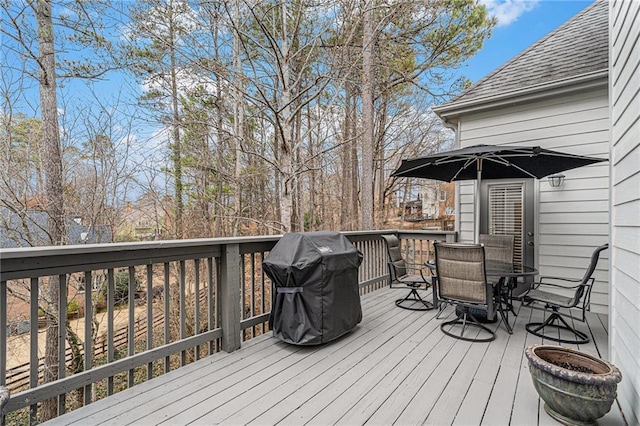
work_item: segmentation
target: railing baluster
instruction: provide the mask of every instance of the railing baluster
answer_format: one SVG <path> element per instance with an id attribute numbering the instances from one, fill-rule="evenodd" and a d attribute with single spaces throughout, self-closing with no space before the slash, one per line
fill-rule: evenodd
<path id="1" fill-rule="evenodd" d="M 194 310 L 195 308 L 194 317 L 194 335 L 199 334 L 200 332 L 200 259 L 194 259 L 195 276 L 194 287 Z M 200 345 L 195 346 L 195 360 L 200 359 Z"/>
<path id="2" fill-rule="evenodd" d="M 85 283 L 84 306 L 85 304 L 84 315 L 84 330 L 85 334 L 84 339 L 84 370 L 90 370 L 93 366 L 93 347 L 92 324 L 92 292 L 93 288 L 92 275 L 92 271 L 85 271 L 84 275 Z M 84 389 L 84 405 L 89 405 L 92 401 L 92 385 L 87 385 Z"/>
<path id="3" fill-rule="evenodd" d="M 169 344 L 170 340 L 170 300 L 171 296 L 170 293 L 170 265 L 167 261 L 164 264 L 164 337 L 164 345 Z M 170 356 L 165 356 L 164 369 L 165 373 L 170 371 Z"/>
<path id="4" fill-rule="evenodd" d="M 241 294 L 240 298 L 241 308 L 241 312 L 240 316 L 241 320 L 246 319 L 246 268 L 245 255 L 240 254 L 240 290 Z M 244 333 L 243 331 L 242 341 L 246 340 L 244 337 Z"/>
<path id="5" fill-rule="evenodd" d="M 146 349 L 150 350 L 154 347 L 153 342 L 153 330 L 154 326 L 153 315 L 153 295 L 152 291 L 153 283 L 153 264 L 147 265 L 146 284 L 147 319 Z M 149 362 L 147 365 L 147 379 L 151 379 L 153 376 L 153 362 Z"/>
<path id="6" fill-rule="evenodd" d="M 7 306 L 7 281 L 0 281 L 0 385 L 6 386 L 6 375 L 7 345 Z"/>
<path id="7" fill-rule="evenodd" d="M 33 389 L 38 386 L 40 361 L 38 353 L 39 311 L 39 279 L 36 277 L 30 279 L 30 333 L 29 380 L 29 388 Z M 29 411 L 29 424 L 37 424 L 37 404 L 31 404 Z M 6 320 L 0 319 L 0 324 L 6 324 Z M 0 380 L 6 376 L 0 372 Z M 6 359 L 6 356 L 0 355 L 0 359 Z"/>
<path id="8" fill-rule="evenodd" d="M 213 258 L 209 257 L 207 260 L 207 281 L 208 285 L 207 292 L 208 314 L 208 330 L 213 330 L 215 327 L 215 302 L 213 288 L 214 290 L 214 279 L 213 281 L 214 273 Z M 215 352 L 215 342 L 210 340 L 209 345 L 209 356 Z"/>
<path id="9" fill-rule="evenodd" d="M 255 317 L 255 303 L 256 281 L 255 277 L 256 267 L 255 263 L 256 261 L 255 253 L 250 253 L 251 263 L 251 288 L 250 301 L 251 305 L 250 310 L 250 317 Z M 252 328 L 252 338 L 256 336 L 256 327 L 255 324 Z"/>
<path id="10" fill-rule="evenodd" d="M 179 264 L 179 310 L 180 332 L 180 339 L 184 339 L 186 336 L 186 305 L 185 301 L 186 291 L 186 280 L 185 261 L 180 261 Z M 181 361 L 180 365 L 182 366 L 186 365 L 186 351 L 182 349 L 181 354 Z"/>
<path id="11" fill-rule="evenodd" d="M 266 302 L 265 281 L 265 274 L 262 266 L 264 262 L 265 256 L 265 252 L 260 252 L 260 267 L 261 297 L 261 309 L 260 314 L 264 314 L 266 310 Z M 265 334 L 266 330 L 266 322 L 263 321 L 261 325 L 261 333 Z"/>
<path id="12" fill-rule="evenodd" d="M 114 362 L 115 358 L 114 329 L 115 287 L 114 268 L 109 268 L 107 272 L 107 347 L 108 352 L 107 357 L 108 363 Z M 114 377 L 109 375 L 107 386 L 107 394 L 112 395 L 114 391 Z"/>
<path id="13" fill-rule="evenodd" d="M 128 355 L 132 357 L 135 353 L 135 287 L 136 279 L 134 266 L 129 266 L 128 301 Z M 134 369 L 130 369 L 128 372 L 128 387 L 132 387 L 135 382 Z"/>
<path id="14" fill-rule="evenodd" d="M 66 275 L 58 275 L 59 290 L 58 311 L 58 378 L 60 379 L 66 377 L 66 335 L 67 313 L 67 304 L 68 296 Z M 58 416 L 66 412 L 66 398 L 64 393 L 58 399 Z"/>

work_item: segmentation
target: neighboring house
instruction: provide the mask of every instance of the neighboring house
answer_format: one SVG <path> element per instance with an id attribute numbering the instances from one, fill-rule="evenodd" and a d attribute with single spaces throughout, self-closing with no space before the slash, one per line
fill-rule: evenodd
<path id="1" fill-rule="evenodd" d="M 610 13 L 610 78 L 611 144 L 610 148 L 611 184 L 611 265 L 609 279 L 611 284 L 609 326 L 609 359 L 623 371 L 623 379 L 618 388 L 618 399 L 630 425 L 640 425 L 640 358 L 638 354 L 640 347 L 640 112 L 640 1 L 611 1 L 609 5 Z"/>
<path id="2" fill-rule="evenodd" d="M 546 275 L 581 277 L 594 247 L 609 242 L 612 248 L 602 256 L 595 275 L 591 309 L 597 312 L 609 312 L 609 359 L 621 369 L 624 377 L 619 389 L 619 400 L 630 424 L 640 424 L 640 362 L 637 353 L 640 348 L 640 184 L 640 1 L 611 1 L 599 0 L 455 98 L 433 110 L 456 132 L 457 147 L 485 144 L 536 146 L 572 153 L 610 159 L 606 162 L 565 172 L 565 180 L 562 186 L 553 189 L 546 180 L 485 180 L 481 187 L 481 232 L 487 232 L 495 217 L 506 218 L 510 225 L 518 224 L 522 256 Z M 459 182 L 456 194 L 456 228 L 462 241 L 473 241 L 474 199 L 473 182 Z"/>
<path id="3" fill-rule="evenodd" d="M 418 195 L 418 199 L 406 202 L 404 205 L 404 216 L 406 221 L 415 222 L 423 222 L 423 229 L 453 230 L 453 224 L 455 217 L 455 183 L 450 183 L 431 180 L 423 180 Z"/>
<path id="4" fill-rule="evenodd" d="M 0 247 L 5 248 L 23 247 L 51 245 L 47 234 L 48 220 L 47 212 L 40 210 L 28 210 L 20 215 L 7 208 L 0 208 Z M 87 225 L 82 223 L 82 217 L 66 217 L 67 244 L 79 244 L 108 243 L 113 241 L 111 227 L 106 225 Z"/>
<path id="5" fill-rule="evenodd" d="M 455 215 L 455 184 L 446 182 L 432 181 L 432 184 L 426 184 L 421 191 L 422 207 L 423 214 L 429 219 L 443 219 L 447 217 Z"/>
<path id="6" fill-rule="evenodd" d="M 536 146 L 571 153 L 608 159 L 609 149 L 608 61 L 608 5 L 599 0 L 450 101 L 433 109 L 456 133 L 456 143 L 460 147 L 482 144 Z M 521 256 L 525 263 L 536 266 L 542 275 L 570 276 L 581 278 L 594 248 L 609 241 L 609 163 L 603 163 L 564 172 L 565 179 L 562 187 L 552 188 L 545 179 L 485 180 L 482 184 L 480 232 L 488 232 L 492 229 L 512 229 L 516 239 L 516 256 Z M 474 205 L 474 181 L 458 183 L 456 228 L 462 241 L 473 241 Z M 607 312 L 609 293 L 607 263 L 610 253 L 606 252 L 596 271 L 592 299 L 592 311 Z"/>
<path id="7" fill-rule="evenodd" d="M 412 221 L 419 221 L 424 219 L 423 214 L 423 204 L 421 198 L 416 200 L 412 200 L 404 203 L 404 214 L 405 220 Z"/>
<path id="8" fill-rule="evenodd" d="M 122 214 L 122 224 L 119 233 L 122 239 L 147 240 L 152 240 L 161 239 L 167 236 L 168 232 L 171 228 L 170 213 L 170 202 L 169 198 L 165 197 L 164 198 L 153 192 L 144 193 L 134 204 L 128 203 Z"/>

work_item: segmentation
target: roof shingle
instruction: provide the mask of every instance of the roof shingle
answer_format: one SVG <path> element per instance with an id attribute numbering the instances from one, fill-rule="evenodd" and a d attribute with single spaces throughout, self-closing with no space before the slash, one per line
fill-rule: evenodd
<path id="1" fill-rule="evenodd" d="M 438 109 L 452 107 L 456 104 L 477 101 L 487 98 L 536 86 L 544 86 L 551 83 L 608 69 L 608 5 L 606 0 L 597 0 L 578 14 L 479 81 L 457 97 L 442 105 Z"/>

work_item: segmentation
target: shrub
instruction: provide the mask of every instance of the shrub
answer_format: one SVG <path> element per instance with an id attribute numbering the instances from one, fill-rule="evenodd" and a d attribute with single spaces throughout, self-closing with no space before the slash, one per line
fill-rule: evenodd
<path id="1" fill-rule="evenodd" d="M 115 305 L 119 305 L 126 304 L 128 299 L 129 291 L 129 273 L 127 269 L 122 269 L 115 273 L 114 280 L 115 288 L 114 297 L 114 301 Z M 133 285 L 133 290 L 135 291 L 139 289 L 140 285 L 139 279 L 135 276 L 135 281 Z M 103 286 L 102 291 L 105 300 L 107 300 L 107 290 L 108 286 Z"/>
<path id="2" fill-rule="evenodd" d="M 67 305 L 67 316 L 68 316 L 73 313 L 78 313 L 79 309 L 79 304 L 77 300 L 75 299 L 73 299 L 69 301 Z"/>

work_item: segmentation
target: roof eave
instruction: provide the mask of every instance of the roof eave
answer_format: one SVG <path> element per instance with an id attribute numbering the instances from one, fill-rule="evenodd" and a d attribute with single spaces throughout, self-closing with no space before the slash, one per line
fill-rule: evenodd
<path id="1" fill-rule="evenodd" d="M 464 101 L 447 103 L 433 108 L 434 112 L 444 120 L 449 121 L 463 115 L 514 105 L 577 92 L 606 88 L 608 84 L 608 69 L 601 70 L 551 82 L 527 87 L 522 89 L 491 96 Z"/>

